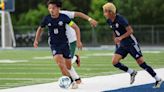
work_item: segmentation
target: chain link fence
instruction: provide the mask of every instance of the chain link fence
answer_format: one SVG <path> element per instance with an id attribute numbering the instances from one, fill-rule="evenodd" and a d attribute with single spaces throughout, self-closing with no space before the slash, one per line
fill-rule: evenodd
<path id="1" fill-rule="evenodd" d="M 107 45 L 111 45 L 113 44 L 112 35 L 112 30 L 108 27 L 110 26 L 104 25 L 100 25 L 95 28 L 90 27 L 90 25 L 86 25 L 88 26 L 80 26 L 81 30 L 82 40 L 84 45 L 87 46 L 94 46 Z M 157 45 L 155 46 L 160 46 L 164 45 L 164 25 L 133 25 L 134 33 L 134 34 L 142 46 L 143 45 L 148 45 L 152 46 Z M 20 27 L 14 27 L 16 43 L 17 43 L 17 47 L 32 47 L 33 45 L 33 40 L 34 42 L 35 33 L 37 28 L 36 26 L 30 27 L 32 26 L 24 26 Z M 48 31 L 46 28 L 43 34 L 42 33 L 42 38 L 40 40 L 40 46 L 41 46 L 45 47 L 49 45 L 47 43 L 48 35 Z"/>

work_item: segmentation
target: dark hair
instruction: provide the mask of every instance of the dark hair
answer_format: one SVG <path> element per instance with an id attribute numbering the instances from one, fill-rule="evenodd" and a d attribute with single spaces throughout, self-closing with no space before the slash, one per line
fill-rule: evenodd
<path id="1" fill-rule="evenodd" d="M 51 4 L 55 4 L 57 7 L 62 7 L 62 3 L 61 0 L 48 0 L 47 5 Z"/>

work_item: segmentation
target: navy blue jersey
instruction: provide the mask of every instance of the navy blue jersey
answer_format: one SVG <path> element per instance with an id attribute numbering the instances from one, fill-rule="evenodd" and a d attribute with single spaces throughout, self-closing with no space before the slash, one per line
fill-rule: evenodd
<path id="1" fill-rule="evenodd" d="M 43 18 L 42 22 L 41 22 L 40 26 L 43 28 L 47 26 L 48 28 L 49 41 L 50 39 L 49 44 L 52 45 L 58 45 L 68 43 L 68 40 L 66 34 L 66 24 L 70 24 L 72 22 L 70 18 L 67 16 L 63 14 L 59 14 L 59 17 L 57 18 L 52 18 L 51 15 L 49 15 Z"/>
<path id="2" fill-rule="evenodd" d="M 110 26 L 114 32 L 116 37 L 119 37 L 127 32 L 126 27 L 130 26 L 129 25 L 128 21 L 122 16 L 118 14 L 117 14 L 115 19 L 113 23 L 112 21 L 108 19 L 107 22 Z M 125 46 L 133 44 L 137 44 L 138 43 L 136 39 L 132 33 L 129 37 L 123 39 L 120 43 L 120 45 Z"/>

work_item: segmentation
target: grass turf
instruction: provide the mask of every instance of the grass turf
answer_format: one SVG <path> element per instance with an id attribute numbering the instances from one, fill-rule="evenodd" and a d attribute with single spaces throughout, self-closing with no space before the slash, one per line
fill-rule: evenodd
<path id="1" fill-rule="evenodd" d="M 54 61 L 53 62 L 52 58 L 36 59 L 36 57 L 44 57 L 51 56 L 51 54 L 49 50 L 1 50 L 0 53 L 0 60 L 16 60 L 14 61 L 21 60 L 25 60 L 29 62 L 4 63 L 0 63 L 0 89 L 15 87 L 35 84 L 52 82 L 57 81 L 57 80 L 61 75 L 61 74 L 58 67 Z M 122 72 L 121 71 L 113 67 L 111 63 L 111 57 L 113 57 L 109 54 L 114 52 L 113 51 L 103 50 L 91 50 L 87 51 L 82 51 L 81 54 L 81 68 L 76 68 L 77 71 L 81 77 L 88 77 L 105 75 L 109 75 L 114 74 Z M 161 53 L 144 53 L 145 61 L 149 64 L 154 68 L 164 68 L 164 51 L 161 51 Z M 127 65 L 131 68 L 138 70 L 142 70 L 141 69 L 136 63 L 132 57 L 129 56 L 123 60 L 123 63 Z"/>

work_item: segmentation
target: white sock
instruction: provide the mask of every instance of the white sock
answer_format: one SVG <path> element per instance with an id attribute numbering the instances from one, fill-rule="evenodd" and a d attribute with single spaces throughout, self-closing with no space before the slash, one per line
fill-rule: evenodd
<path id="1" fill-rule="evenodd" d="M 130 74 L 131 74 L 135 71 L 129 68 L 127 72 Z"/>
<path id="2" fill-rule="evenodd" d="M 80 78 L 76 71 L 75 70 L 73 66 L 72 67 L 70 70 L 68 70 L 70 74 L 74 81 L 75 80 Z"/>
<path id="3" fill-rule="evenodd" d="M 157 75 L 154 77 L 156 81 L 158 81 L 162 78 L 159 78 Z"/>
<path id="4" fill-rule="evenodd" d="M 76 58 L 78 57 L 74 56 L 71 61 L 73 65 L 73 63 L 76 63 L 74 62 L 78 59 Z"/>

